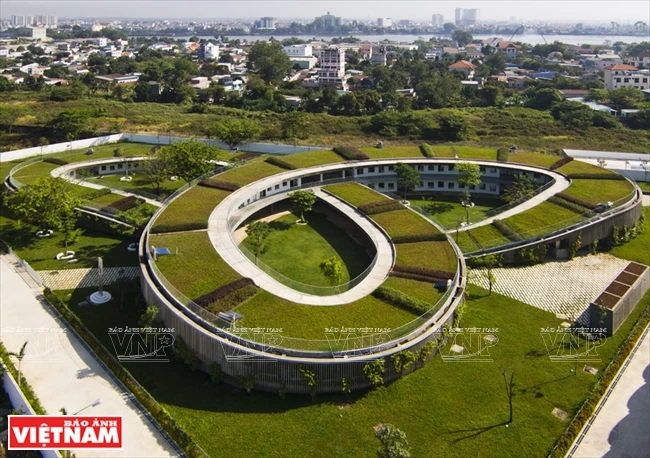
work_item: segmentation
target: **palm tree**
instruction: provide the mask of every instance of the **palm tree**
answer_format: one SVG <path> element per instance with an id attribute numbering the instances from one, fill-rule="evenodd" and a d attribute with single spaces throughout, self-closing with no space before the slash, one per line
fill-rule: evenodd
<path id="1" fill-rule="evenodd" d="M 18 361 L 18 385 L 20 388 L 21 384 L 21 367 L 22 359 L 24 358 L 25 354 L 25 349 L 28 342 L 26 341 L 22 346 L 19 352 L 18 353 L 12 352 L 8 352 L 8 355 L 11 356 L 15 357 Z"/>

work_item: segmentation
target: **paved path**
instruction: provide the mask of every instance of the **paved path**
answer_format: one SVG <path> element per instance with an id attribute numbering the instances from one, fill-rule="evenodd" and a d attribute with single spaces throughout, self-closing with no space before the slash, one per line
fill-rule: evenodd
<path id="1" fill-rule="evenodd" d="M 585 313 L 590 304 L 618 275 L 630 262 L 605 254 L 579 256 L 570 261 L 552 262 L 526 267 L 492 269 L 497 280 L 492 289 L 498 293 L 515 299 L 546 311 L 566 316 L 568 320 L 573 316 L 580 317 L 579 321 L 584 323 L 587 318 Z M 470 282 L 487 289 L 488 283 L 483 269 L 472 269 L 468 278 Z"/>
<path id="2" fill-rule="evenodd" d="M 101 397 L 102 403 L 96 407 L 85 409 L 84 415 L 123 415 L 123 449 L 110 451 L 75 450 L 76 457 L 162 457 L 177 456 L 173 448 L 143 415 L 81 344 L 53 314 L 50 309 L 36 298 L 40 291 L 27 285 L 13 269 L 10 258 L 2 254 L 0 258 L 0 338 L 9 351 L 17 351 L 25 341 L 29 342 L 22 365 L 22 371 L 48 413 L 56 415 L 63 406 L 70 413 L 75 413 Z M 34 332 L 29 328 L 45 328 L 49 332 Z"/>
<path id="3" fill-rule="evenodd" d="M 367 218 L 362 216 L 359 212 L 336 198 L 323 192 L 318 188 L 312 188 L 319 198 L 326 201 L 351 218 L 370 236 L 377 249 L 377 262 L 371 271 L 357 286 L 341 294 L 326 296 L 318 296 L 300 292 L 277 281 L 254 265 L 238 248 L 229 234 L 228 219 L 225 214 L 230 207 L 228 199 L 237 199 L 236 192 L 228 196 L 211 214 L 208 223 L 208 234 L 213 245 L 221 257 L 235 270 L 242 276 L 252 278 L 258 286 L 278 296 L 296 303 L 327 306 L 351 303 L 368 295 L 384 282 L 392 267 L 394 258 L 392 244 L 388 237 Z M 258 201 L 246 207 L 247 211 L 253 211 L 267 207 L 274 200 L 281 200 L 287 197 L 279 194 L 271 198 Z"/>
<path id="4" fill-rule="evenodd" d="M 81 269 L 74 269 L 37 271 L 44 284 L 52 290 L 84 288 L 99 286 L 99 277 L 97 268 L 85 268 Z M 139 267 L 135 266 L 129 266 L 127 267 L 119 267 L 105 268 L 102 278 L 102 283 L 106 285 L 118 282 L 122 279 L 131 279 L 139 277 L 140 273 Z"/>
<path id="5" fill-rule="evenodd" d="M 644 194 L 642 197 L 642 205 L 645 206 L 650 206 L 650 195 Z"/>
<path id="6" fill-rule="evenodd" d="M 650 327 L 648 327 L 630 356 L 619 372 L 617 376 L 569 453 L 567 458 L 588 458 L 605 457 L 609 458 L 646 457 L 650 455 Z"/>

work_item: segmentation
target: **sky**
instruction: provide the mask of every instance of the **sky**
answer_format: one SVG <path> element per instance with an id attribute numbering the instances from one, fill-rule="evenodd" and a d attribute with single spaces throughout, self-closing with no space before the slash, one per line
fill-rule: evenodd
<path id="1" fill-rule="evenodd" d="M 522 21 L 592 22 L 598 21 L 607 22 L 613 21 L 633 23 L 640 20 L 650 23 L 650 1 L 592 0 L 556 0 L 534 1 L 521 0 L 499 1 L 486 0 L 459 2 L 446 1 L 374 0 L 340 0 L 320 1 L 298 0 L 289 1 L 255 0 L 219 1 L 209 0 L 197 1 L 175 0 L 111 0 L 107 1 L 91 0 L 61 1 L 0 0 L 0 17 L 7 18 L 13 14 L 41 15 L 45 14 L 68 18 L 83 17 L 193 19 L 258 18 L 262 16 L 273 16 L 279 18 L 312 18 L 329 12 L 347 19 L 375 20 L 379 17 L 389 17 L 395 19 L 430 20 L 432 14 L 443 14 L 446 21 L 453 22 L 455 7 L 480 9 L 480 20 L 507 20 L 513 16 Z"/>

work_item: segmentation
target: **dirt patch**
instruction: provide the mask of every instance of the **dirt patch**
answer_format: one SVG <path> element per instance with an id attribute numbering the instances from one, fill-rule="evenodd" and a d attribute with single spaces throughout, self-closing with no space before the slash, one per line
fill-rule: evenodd
<path id="1" fill-rule="evenodd" d="M 615 280 L 615 281 L 628 285 L 632 285 L 639 277 L 636 275 L 626 272 L 622 272 Z"/>
<path id="2" fill-rule="evenodd" d="M 647 268 L 647 266 L 641 264 L 635 263 L 630 263 L 625 269 L 626 272 L 630 272 L 637 275 L 641 275 Z"/>
<path id="3" fill-rule="evenodd" d="M 620 297 L 610 294 L 604 291 L 594 302 L 599 305 L 611 309 L 617 304 L 620 299 Z"/>
<path id="4" fill-rule="evenodd" d="M 629 290 L 629 285 L 625 285 L 625 284 L 614 281 L 605 291 L 605 292 L 621 297 Z"/>
<path id="5" fill-rule="evenodd" d="M 337 406 L 339 410 L 346 410 L 351 408 L 351 404 L 346 402 L 341 402 L 340 404 L 339 402 Z"/>

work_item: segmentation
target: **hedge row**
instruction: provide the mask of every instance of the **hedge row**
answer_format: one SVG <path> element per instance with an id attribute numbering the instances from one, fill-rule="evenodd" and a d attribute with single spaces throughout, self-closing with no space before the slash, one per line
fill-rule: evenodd
<path id="1" fill-rule="evenodd" d="M 494 220 L 492 223 L 493 226 L 507 238 L 511 241 L 515 242 L 524 240 L 523 239 L 520 234 L 513 229 L 504 222 L 499 220 Z"/>
<path id="2" fill-rule="evenodd" d="M 353 147 L 344 147 L 338 146 L 340 147 L 334 147 L 333 150 L 334 152 L 342 157 L 347 160 L 366 160 L 370 157 L 358 149 Z"/>
<path id="3" fill-rule="evenodd" d="M 203 222 L 185 222 L 173 224 L 162 224 L 153 226 L 150 232 L 153 233 L 183 232 L 196 230 L 207 229 L 207 221 Z"/>
<path id="4" fill-rule="evenodd" d="M 227 295 L 239 289 L 249 285 L 253 285 L 255 283 L 251 279 L 246 277 L 234 281 L 218 288 L 213 291 L 202 296 L 193 301 L 200 306 L 204 308 Z"/>
<path id="5" fill-rule="evenodd" d="M 601 374 L 599 379 L 593 387 L 591 393 L 585 401 L 576 415 L 568 426 L 563 435 L 559 438 L 551 452 L 548 458 L 560 458 L 564 457 L 572 446 L 576 438 L 580 433 L 586 423 L 591 417 L 599 402 L 608 389 L 619 370 L 630 354 L 650 321 L 650 307 L 647 307 L 645 311 L 637 321 L 626 340 L 622 342 L 617 353 L 609 364 Z"/>
<path id="6" fill-rule="evenodd" d="M 405 266 L 397 264 L 393 267 L 393 271 L 398 272 L 405 273 L 409 273 L 421 276 L 430 277 L 436 279 L 440 279 L 444 280 L 453 279 L 455 275 L 453 272 L 444 271 L 435 269 L 430 269 L 421 267 L 411 266 Z"/>
<path id="7" fill-rule="evenodd" d="M 121 364 L 86 327 L 80 319 L 47 287 L 44 291 L 44 296 L 55 309 L 64 317 L 67 322 L 88 345 L 114 375 L 118 378 L 159 424 L 182 449 L 190 458 L 206 456 L 204 453 L 192 438 L 169 414 L 155 399 L 151 394 L 147 392 Z"/>
<path id="8" fill-rule="evenodd" d="M 51 163 L 49 164 L 59 165 L 61 166 L 69 164 L 69 162 L 59 158 L 47 158 L 42 160 L 44 161 L 42 162 Z"/>
<path id="9" fill-rule="evenodd" d="M 553 197 L 557 197 L 561 199 L 575 204 L 585 208 L 589 210 L 593 210 L 598 206 L 591 203 L 567 194 L 563 193 L 559 193 Z"/>
<path id="10" fill-rule="evenodd" d="M 228 294 L 205 307 L 208 311 L 215 314 L 231 310 L 245 301 L 256 295 L 260 290 L 254 285 L 247 285 Z"/>
<path id="11" fill-rule="evenodd" d="M 573 161 L 573 157 L 569 156 L 568 156 L 559 160 L 552 164 L 549 168 L 551 170 L 555 170 L 569 163 L 569 162 Z"/>
<path id="12" fill-rule="evenodd" d="M 397 201 L 391 200 L 383 200 L 359 206 L 358 209 L 367 215 L 373 215 L 402 209 L 405 207 Z"/>
<path id="13" fill-rule="evenodd" d="M 37 415 L 47 415 L 47 413 L 40 401 L 34 392 L 30 384 L 26 380 L 23 373 L 21 374 L 20 389 L 27 400 L 29 404 Z M 9 356 L 7 351 L 2 342 L 0 342 L 0 358 L 18 384 L 18 372 Z"/>
<path id="14" fill-rule="evenodd" d="M 393 243 L 412 243 L 430 241 L 445 241 L 448 239 L 444 233 L 435 233 L 437 234 L 410 235 L 400 236 L 392 238 Z"/>
<path id="15" fill-rule="evenodd" d="M 427 312 L 432 306 L 425 302 L 407 295 L 402 292 L 389 287 L 380 286 L 371 294 L 377 298 L 383 300 L 393 305 L 415 313 L 421 315 Z"/>
<path id="16" fill-rule="evenodd" d="M 501 148 L 497 150 L 497 161 L 502 162 L 508 162 L 509 160 L 509 150 Z"/>
<path id="17" fill-rule="evenodd" d="M 265 162 L 287 170 L 294 170 L 298 168 L 296 166 L 276 157 L 269 157 L 265 159 Z"/>
<path id="18" fill-rule="evenodd" d="M 576 203 L 566 200 L 560 196 L 552 196 L 548 201 L 555 204 L 563 207 L 575 213 L 580 215 L 584 215 L 589 213 L 593 213 L 591 209 Z"/>
<path id="19" fill-rule="evenodd" d="M 203 180 L 198 183 L 200 186 L 218 189 L 233 192 L 239 189 L 240 185 L 236 183 L 228 181 L 221 180 L 207 179 L 208 180 Z"/>
<path id="20" fill-rule="evenodd" d="M 572 179 L 583 179 L 606 180 L 618 180 L 622 181 L 626 179 L 624 176 L 614 173 L 609 174 L 589 173 L 575 173 L 573 174 L 568 174 L 567 176 Z"/>
<path id="21" fill-rule="evenodd" d="M 134 196 L 129 196 L 118 200 L 108 205 L 108 206 L 118 211 L 125 211 L 140 205 L 146 202 L 142 199 Z"/>
<path id="22" fill-rule="evenodd" d="M 108 188 L 100 188 L 102 189 L 93 190 L 85 195 L 85 199 L 88 200 L 92 200 L 105 195 L 111 194 L 113 192 Z"/>
<path id="23" fill-rule="evenodd" d="M 421 154 L 425 157 L 431 158 L 435 157 L 435 154 L 432 147 L 427 143 L 422 143 L 419 147 Z"/>
<path id="24" fill-rule="evenodd" d="M 447 281 L 442 279 L 427 276 L 404 272 L 391 271 L 388 276 L 401 278 L 418 281 L 431 284 L 432 283 L 442 281 Z"/>

